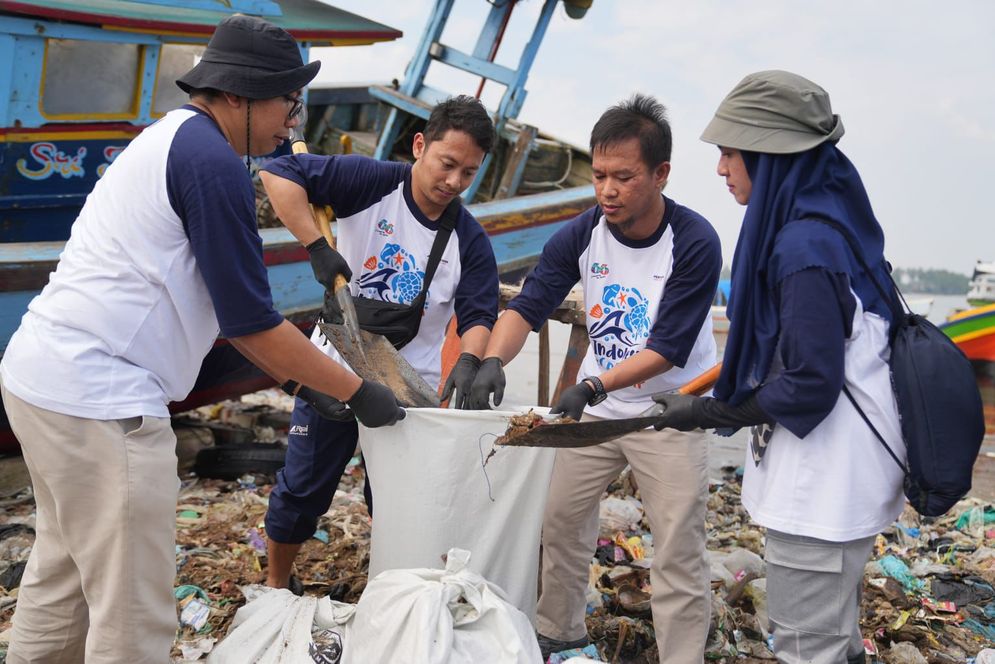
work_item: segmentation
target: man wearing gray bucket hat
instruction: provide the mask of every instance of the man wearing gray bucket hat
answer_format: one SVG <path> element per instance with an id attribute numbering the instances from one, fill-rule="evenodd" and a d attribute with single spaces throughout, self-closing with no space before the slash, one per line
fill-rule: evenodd
<path id="1" fill-rule="evenodd" d="M 37 504 L 36 538 L 21 583 L 7 662 L 159 663 L 167 661 L 177 625 L 173 587 L 175 572 L 176 441 L 170 426 L 168 403 L 183 400 L 193 387 L 202 361 L 220 334 L 279 383 L 305 384 L 298 394 L 317 400 L 323 392 L 346 402 L 365 426 L 389 425 L 404 416 L 389 388 L 362 380 L 320 352 L 274 309 L 256 225 L 254 188 L 242 156 L 269 154 L 285 141 L 299 121 L 301 90 L 317 72 L 318 64 L 303 64 L 298 45 L 288 33 L 258 18 L 234 15 L 221 21 L 199 64 L 177 82 L 191 100 L 140 133 L 109 167 L 87 199 L 49 283 L 31 303 L 0 364 L 2 400 L 30 471 Z"/>
<path id="2" fill-rule="evenodd" d="M 864 649 L 859 625 L 861 582 L 877 534 L 887 528 L 903 510 L 902 472 L 889 453 L 903 463 L 906 455 L 887 361 L 893 310 L 874 284 L 889 282 L 883 255 L 884 238 L 856 168 L 836 146 L 844 130 L 824 89 L 802 77 L 785 71 L 766 71 L 748 75 L 723 100 L 701 138 L 720 147 L 718 171 L 736 201 L 747 207 L 734 256 L 728 313 L 731 323 L 721 374 L 712 399 L 659 394 L 655 399 L 668 407 L 657 428 L 715 428 L 727 434 L 743 426 L 754 426 L 743 479 L 742 502 L 754 520 L 767 528 L 766 545 L 768 614 L 775 655 L 780 662 L 865 662 Z M 858 403 L 889 449 L 882 446 L 852 403 Z M 852 241 L 870 269 L 864 271 L 847 238 Z"/>

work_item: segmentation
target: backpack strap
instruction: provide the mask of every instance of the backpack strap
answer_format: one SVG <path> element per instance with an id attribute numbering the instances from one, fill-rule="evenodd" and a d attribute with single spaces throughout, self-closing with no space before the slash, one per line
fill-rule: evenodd
<path id="1" fill-rule="evenodd" d="M 857 412 L 873 433 L 878 440 L 902 471 L 905 477 L 909 476 L 909 469 L 901 462 L 893 451 L 856 401 L 846 384 L 844 382 L 843 389 L 844 393 Z"/>
<path id="2" fill-rule="evenodd" d="M 876 289 L 896 317 L 894 322 L 901 321 L 905 314 L 902 305 L 908 311 L 908 306 L 889 270 L 888 275 L 894 293 L 898 295 L 901 305 L 893 297 L 889 297 L 869 267 L 863 256 L 862 251 L 844 227 L 836 221 L 819 217 L 813 217 L 812 220 L 828 225 L 839 233 L 846 240 L 859 264 L 868 276 Z M 901 470 L 908 482 L 910 470 L 902 463 L 860 406 L 845 383 L 842 390 L 854 408 L 878 440 Z"/>

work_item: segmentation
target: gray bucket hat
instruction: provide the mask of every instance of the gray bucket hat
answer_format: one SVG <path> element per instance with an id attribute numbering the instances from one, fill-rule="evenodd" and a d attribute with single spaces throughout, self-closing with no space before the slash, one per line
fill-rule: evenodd
<path id="1" fill-rule="evenodd" d="M 798 153 L 815 147 L 826 141 L 838 141 L 844 133 L 843 123 L 838 115 L 833 114 L 828 93 L 822 88 L 809 80 L 786 71 L 770 70 L 751 74 L 742 79 L 720 104 L 712 120 L 702 133 L 701 140 L 721 146 L 743 150 L 776 154 Z"/>
<path id="2" fill-rule="evenodd" d="M 193 89 L 211 88 L 251 99 L 267 99 L 282 96 L 304 87 L 314 78 L 320 67 L 320 62 L 304 63 L 296 40 L 286 31 L 260 18 L 239 14 L 235 14 L 222 20 L 217 27 L 199 63 L 175 82 L 187 94 Z"/>

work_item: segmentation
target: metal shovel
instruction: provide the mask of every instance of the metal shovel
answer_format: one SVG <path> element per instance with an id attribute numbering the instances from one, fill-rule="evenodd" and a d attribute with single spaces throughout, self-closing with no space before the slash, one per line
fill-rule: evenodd
<path id="1" fill-rule="evenodd" d="M 620 419 L 556 424 L 552 423 L 538 426 L 521 435 L 509 437 L 501 446 L 549 447 L 556 448 L 575 448 L 597 445 L 646 428 L 656 423 L 665 410 L 662 404 L 655 404 L 637 417 Z M 675 391 L 680 394 L 699 395 L 709 390 L 717 381 L 721 368 L 721 362 Z"/>
<path id="2" fill-rule="evenodd" d="M 440 407 L 440 400 L 438 395 L 384 336 L 361 331 L 347 280 L 341 274 L 336 276 L 333 290 L 334 296 L 343 314 L 344 324 L 319 323 L 319 328 L 357 375 L 363 378 L 384 384 L 391 389 L 402 406 L 409 407 Z M 331 247 L 335 249 L 335 239 L 331 233 L 329 219 L 324 209 L 311 205 L 316 224 Z M 304 140 L 296 139 L 292 144 L 292 151 L 296 154 L 309 152 Z"/>

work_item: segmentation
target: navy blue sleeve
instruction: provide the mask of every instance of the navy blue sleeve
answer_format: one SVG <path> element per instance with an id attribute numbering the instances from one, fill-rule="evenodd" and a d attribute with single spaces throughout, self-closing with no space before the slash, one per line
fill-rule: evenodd
<path id="1" fill-rule="evenodd" d="M 774 366 L 781 366 L 757 391 L 758 403 L 779 425 L 783 425 L 796 436 L 803 438 L 817 426 L 835 407 L 843 386 L 845 341 L 851 334 L 856 302 L 851 292 L 847 275 L 831 272 L 823 268 L 808 268 L 785 277 L 778 286 L 780 335 Z"/>
<path id="2" fill-rule="evenodd" d="M 166 175 L 167 193 L 171 206 L 182 221 L 198 266 L 212 300 L 222 334 L 229 338 L 242 336 L 269 329 L 281 323 L 283 318 L 274 308 L 263 256 L 262 242 L 256 226 L 255 192 L 244 163 L 232 150 L 214 124 L 203 115 L 184 122 L 175 135 L 167 157 Z"/>
<path id="3" fill-rule="evenodd" d="M 491 330 L 496 320 L 499 297 L 499 286 L 496 260 L 489 240 L 484 230 L 474 218 L 464 208 L 455 228 L 459 246 L 461 273 L 460 280 L 456 287 L 454 308 L 457 320 L 457 333 L 461 335 L 470 328 L 482 325 Z"/>
<path id="4" fill-rule="evenodd" d="M 537 265 L 526 278 L 520 294 L 508 303 L 507 308 L 517 311 L 532 327 L 534 331 L 539 331 L 548 318 L 580 279 L 579 257 L 588 247 L 593 229 L 596 225 L 600 211 L 596 206 L 582 213 L 555 233 L 544 246 Z"/>
<path id="5" fill-rule="evenodd" d="M 666 198 L 668 208 L 674 209 L 670 222 L 673 232 L 673 268 L 664 288 L 656 318 L 645 347 L 661 355 L 674 365 L 680 367 L 685 365 L 697 339 L 715 296 L 722 265 L 721 245 L 717 233 L 705 219 L 691 210 Z"/>
<path id="6" fill-rule="evenodd" d="M 410 166 L 402 163 L 381 161 L 360 155 L 341 155 L 331 156 L 300 154 L 280 157 L 269 162 L 262 170 L 295 182 L 306 190 L 310 202 L 319 205 L 331 205 L 338 218 L 347 217 L 367 208 L 395 189 L 404 178 Z"/>

